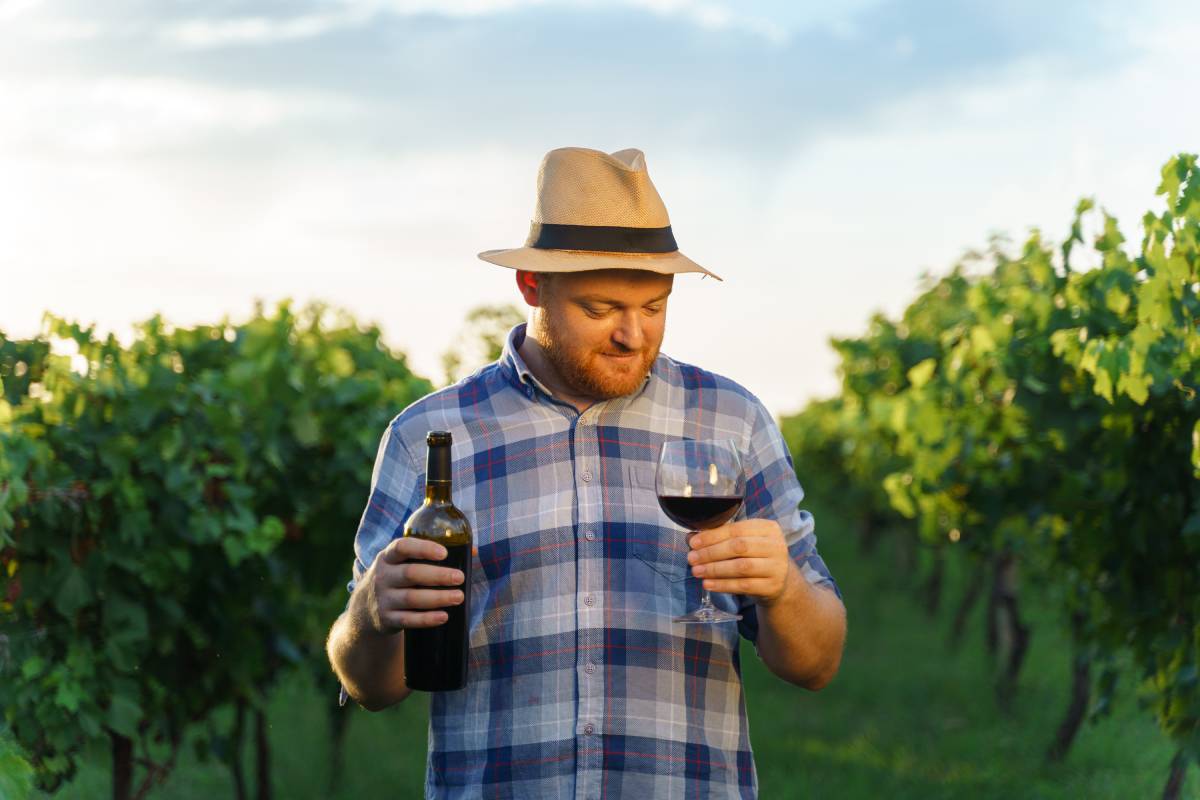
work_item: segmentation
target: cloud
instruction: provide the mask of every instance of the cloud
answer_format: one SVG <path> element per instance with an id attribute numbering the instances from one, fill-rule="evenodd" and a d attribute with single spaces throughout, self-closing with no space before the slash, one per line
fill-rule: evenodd
<path id="1" fill-rule="evenodd" d="M 232 139 L 242 144 L 258 133 L 291 136 L 287 128 L 304 126 L 332 116 L 351 121 L 358 112 L 354 99 L 306 91 L 273 91 L 225 88 L 173 78 L 108 76 L 94 79 L 55 77 L 30 81 L 0 80 L 0 95 L 6 99 L 0 107 L 0 151 L 51 154 L 71 154 L 84 157 L 144 155 L 182 150 L 196 151 Z"/>

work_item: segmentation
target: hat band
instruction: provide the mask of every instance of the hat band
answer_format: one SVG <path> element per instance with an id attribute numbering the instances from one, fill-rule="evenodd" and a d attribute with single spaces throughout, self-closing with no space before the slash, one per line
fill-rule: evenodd
<path id="1" fill-rule="evenodd" d="M 642 253 L 668 253 L 677 251 L 678 247 L 669 225 L 661 228 L 649 228 L 561 224 L 532 222 L 525 246 L 542 249 L 581 250 L 607 252 Z"/>

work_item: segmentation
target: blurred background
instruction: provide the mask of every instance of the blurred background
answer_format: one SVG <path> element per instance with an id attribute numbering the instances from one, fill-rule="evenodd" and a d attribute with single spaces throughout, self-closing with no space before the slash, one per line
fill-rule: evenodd
<path id="1" fill-rule="evenodd" d="M 1200 9 L 1194 2 L 742 2 L 710 0 L 356 0 L 223 2 L 0 0 L 0 579 L 0 692 L 8 731 L 0 740 L 0 796 L 347 797 L 382 791 L 414 796 L 423 777 L 425 708 L 414 700 L 381 715 L 337 708 L 320 640 L 341 603 L 377 437 L 400 407 L 484 363 L 519 313 L 512 271 L 478 261 L 476 252 L 524 243 L 541 156 L 553 147 L 642 148 L 682 251 L 726 280 L 677 279 L 663 352 L 742 382 L 778 414 L 817 519 L 822 552 L 846 594 L 852 634 L 841 677 L 815 696 L 781 684 L 744 653 L 763 797 L 1200 797 L 1186 766 L 1200 757 L 1200 576 L 1196 336 L 1200 183 L 1193 175 L 1200 128 L 1196 91 Z"/>
<path id="2" fill-rule="evenodd" d="M 469 308 L 517 300 L 511 272 L 475 259 L 480 250 L 521 245 L 527 232 L 540 157 L 552 147 L 640 148 L 668 208 L 681 250 L 727 279 L 724 285 L 690 276 L 679 279 L 664 351 L 742 381 L 781 414 L 838 388 L 828 336 L 858 332 L 871 310 L 901 311 L 923 270 L 944 270 L 964 249 L 982 247 L 993 232 L 1020 238 L 1033 225 L 1061 237 L 1077 198 L 1093 194 L 1120 218 L 1134 220 L 1150 205 L 1158 166 L 1200 134 L 1200 105 L 1189 102 L 1200 13 L 1192 2 L 1004 2 L 795 2 L 475 0 L 343 0 L 315 2 L 173 3 L 4 0 L 0 5 L 0 262 L 5 272 L 0 321 L 14 335 L 34 332 L 45 309 L 118 331 L 158 310 L 179 324 L 250 313 L 252 298 L 320 298 L 377 322 L 420 372 L 434 377 Z M 712 335 L 717 318 L 738 320 L 737 335 Z M 790 369 L 777 368 L 785 345 Z"/>

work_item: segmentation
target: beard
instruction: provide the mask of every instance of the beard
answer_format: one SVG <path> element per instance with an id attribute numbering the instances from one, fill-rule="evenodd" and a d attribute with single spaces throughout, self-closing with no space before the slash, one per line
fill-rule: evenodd
<path id="1" fill-rule="evenodd" d="M 538 326 L 538 337 L 547 360 L 566 384 L 578 395 L 606 400 L 631 394 L 641 387 L 659 352 L 659 344 L 632 351 L 610 342 L 598 350 L 571 345 L 561 333 L 552 314 L 541 314 Z M 604 353 L 616 355 L 633 354 L 626 362 L 614 362 L 604 357 Z"/>

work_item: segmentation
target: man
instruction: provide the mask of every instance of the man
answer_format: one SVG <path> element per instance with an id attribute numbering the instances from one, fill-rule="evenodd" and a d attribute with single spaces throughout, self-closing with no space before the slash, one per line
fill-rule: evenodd
<path id="1" fill-rule="evenodd" d="M 739 634 L 751 640 L 764 663 L 781 678 L 816 691 L 830 681 L 840 666 L 846 616 L 836 585 L 816 551 L 811 515 L 798 509 L 802 493 L 778 429 L 758 399 L 732 381 L 659 354 L 674 273 L 707 271 L 678 252 L 663 203 L 649 179 L 642 152 L 562 148 L 546 154 L 539 173 L 537 206 L 526 247 L 480 253 L 482 259 L 515 269 L 518 289 L 531 309 L 529 323 L 512 329 L 500 360 L 403 410 L 382 436 L 368 504 L 358 529 L 350 602 L 329 633 L 329 657 L 348 695 L 373 711 L 405 699 L 402 631 L 444 623 L 447 608 L 471 592 L 469 677 L 466 689 L 432 695 L 426 798 L 756 797 L 757 788 L 738 662 Z M 734 522 L 690 537 L 661 514 L 655 492 L 655 461 L 664 440 L 733 438 L 739 445 L 747 478 L 746 501 Z M 404 520 L 422 501 L 426 432 L 440 428 L 453 432 L 454 503 L 471 519 L 478 553 L 469 587 L 458 570 L 405 562 L 445 556 L 440 544 L 401 537 Z M 697 605 L 701 581 L 719 608 L 743 615 L 737 624 L 680 625 L 671 619 Z"/>

